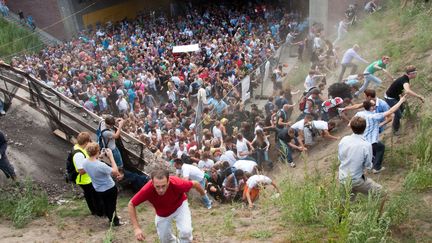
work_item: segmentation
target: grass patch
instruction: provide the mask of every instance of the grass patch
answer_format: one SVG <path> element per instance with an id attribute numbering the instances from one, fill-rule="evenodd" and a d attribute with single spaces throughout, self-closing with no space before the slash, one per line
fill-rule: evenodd
<path id="1" fill-rule="evenodd" d="M 273 235 L 274 234 L 270 231 L 266 230 L 259 230 L 261 231 L 256 231 L 250 234 L 251 237 L 259 239 L 268 239 L 272 237 Z"/>
<path id="2" fill-rule="evenodd" d="M 18 228 L 22 228 L 28 224 L 33 218 L 44 216 L 48 210 L 48 199 L 46 193 L 43 191 L 30 180 L 27 179 L 22 182 L 16 182 L 0 188 L 0 209 L 0 217 L 4 218 L 8 220 L 12 220 L 14 227 Z"/>
<path id="3" fill-rule="evenodd" d="M 55 211 L 58 216 L 62 218 L 72 217 L 73 218 L 78 217 L 82 217 L 86 216 L 90 214 L 90 212 L 87 206 L 86 202 L 84 198 L 81 199 L 73 200 L 63 205 L 57 207 Z"/>
<path id="4" fill-rule="evenodd" d="M 225 216 L 224 215 L 223 226 L 224 234 L 229 235 L 234 235 L 235 231 L 234 220 L 234 213 L 232 211 L 228 211 L 230 212 L 227 212 Z"/>
<path id="5" fill-rule="evenodd" d="M 8 22 L 2 18 L 0 18 L 0 57 L 6 61 L 9 61 L 16 52 L 19 55 L 30 53 L 36 53 L 40 51 L 44 46 L 35 33 L 28 30 L 17 25 Z"/>
<path id="6" fill-rule="evenodd" d="M 296 86 L 301 83 L 303 83 L 310 69 L 310 67 L 309 63 L 298 63 L 300 64 L 296 67 L 292 67 L 294 68 L 289 72 L 287 80 L 289 81 L 285 82 L 286 83 L 288 84 L 283 87 L 285 88 L 288 86 L 292 88 Z"/>

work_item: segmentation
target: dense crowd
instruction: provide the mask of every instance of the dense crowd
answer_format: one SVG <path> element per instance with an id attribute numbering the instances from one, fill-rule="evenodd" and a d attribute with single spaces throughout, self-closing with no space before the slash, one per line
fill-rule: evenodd
<path id="1" fill-rule="evenodd" d="M 283 9 L 260 5 L 232 7 L 210 5 L 200 9 L 189 9 L 188 14 L 172 20 L 163 17 L 150 19 L 142 15 L 132 21 L 124 20 L 117 24 L 110 24 L 93 32 L 81 33 L 79 37 L 63 45 L 44 49 L 39 55 L 13 59 L 12 64 L 33 74 L 61 93 L 81 103 L 87 110 L 100 114 L 110 114 L 99 125 L 99 144 L 91 143 L 89 133 L 80 133 L 75 150 L 80 150 L 83 155 L 74 155 L 76 169 L 81 172 L 76 181 L 83 189 L 93 214 L 105 215 L 117 225 L 121 224 L 114 213 L 117 194 L 111 174 L 118 180 L 131 180 L 140 185 L 136 190 L 143 189 L 130 201 L 129 208 L 137 239 L 144 239 L 137 222 L 135 207 L 147 199 L 157 208 L 156 222 L 172 222 L 163 215 L 188 218 L 184 198 L 174 207 L 160 208 L 164 201 L 156 195 L 183 193 L 194 187 L 201 195 L 204 205 L 210 209 L 213 204 L 207 194 L 221 203 L 244 200 L 252 209 L 262 186 L 271 184 L 279 191 L 275 183 L 268 176 L 258 175 L 260 171 L 273 169 L 272 158 L 295 167 L 293 151 L 305 152 L 322 138 L 336 140 L 341 138 L 330 133 L 340 123 L 348 123 L 354 133 L 341 139 L 339 146 L 339 178 L 342 184 L 350 182 L 354 193 L 381 190 L 381 186 L 363 174 L 367 168 L 374 173 L 382 172 L 385 147 L 379 138 L 387 123 L 392 122 L 393 134 L 398 135 L 404 103 L 409 95 L 424 101 L 424 97 L 411 90 L 408 82 L 416 77 L 417 71 L 413 65 L 407 66 L 403 75 L 395 80 L 387 69 L 391 57 L 384 56 L 371 63 L 359 55 L 360 46 L 355 44 L 339 57 L 337 44 L 347 32 L 348 15 L 339 24 L 338 38 L 333 43 L 323 36 L 322 24 L 314 23 L 305 38 L 295 39 L 304 29 L 297 14 L 286 14 Z M 283 65 L 277 65 L 271 73 L 275 95 L 270 97 L 262 109 L 253 103 L 249 112 L 241 101 L 239 84 L 242 78 L 273 56 L 280 43 L 291 49 L 297 47 L 299 60 L 304 61 L 303 50 L 310 54 L 311 68 L 305 80 L 301 98 L 293 102 L 293 96 L 298 94 L 285 86 L 286 76 Z M 152 152 L 165 159 L 178 176 L 191 182 L 178 181 L 159 171 L 152 174 L 153 184 L 147 183 L 149 177 L 132 173 L 123 168 L 123 159 L 115 141 L 121 138 L 121 130 L 142 141 Z M 377 72 L 383 72 L 393 82 L 381 100 L 376 92 L 368 86 L 372 83 L 379 88 L 382 82 Z M 198 43 L 202 51 L 190 53 L 172 54 L 172 46 Z M 338 80 L 327 88 L 326 74 L 338 67 L 342 67 Z M 103 201 L 106 212 L 98 212 L 92 198 L 96 192 Z M 173 240 L 168 226 L 158 226 L 159 236 Z M 368 64 L 362 73 L 357 73 L 357 60 Z M 378 8 L 372 0 L 365 10 L 373 14 Z M 102 152 L 107 157 L 111 167 L 97 160 Z M 180 228 L 180 237 L 185 230 L 184 239 L 191 239 L 191 230 Z M 194 120 L 198 109 L 202 103 L 201 120 Z M 177 192 L 167 191 L 168 184 L 175 186 Z M 276 152 L 277 156 L 269 156 L 270 147 Z M 351 68 L 350 76 L 344 77 L 347 68 Z M 291 118 L 292 113 L 300 113 L 296 120 Z M 352 103 L 365 95 L 362 103 Z M 350 111 L 364 108 L 353 116 Z M 91 192 L 89 183 L 93 183 L 95 192 Z M 86 174 L 88 180 L 80 182 Z M 104 175 L 98 178 L 98 171 Z M 187 222 L 177 227 L 191 224 Z"/>

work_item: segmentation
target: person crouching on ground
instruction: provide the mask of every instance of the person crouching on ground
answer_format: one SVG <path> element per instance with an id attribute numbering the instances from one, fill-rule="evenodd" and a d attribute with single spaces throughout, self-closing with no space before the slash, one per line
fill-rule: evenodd
<path id="1" fill-rule="evenodd" d="M 83 164 L 83 168 L 90 177 L 92 182 L 92 184 L 99 197 L 102 201 L 104 206 L 105 214 L 108 218 L 111 223 L 115 226 L 120 226 L 121 224 L 119 219 L 116 214 L 117 192 L 118 194 L 117 188 L 114 181 L 111 176 L 117 177 L 120 175 L 111 150 L 107 148 L 102 152 L 107 154 L 106 155 L 110 161 L 111 167 L 106 164 L 98 159 L 101 155 L 99 146 L 97 143 L 91 142 L 86 147 L 87 152 L 89 157 Z"/>
<path id="2" fill-rule="evenodd" d="M 372 158 L 373 156 L 372 145 L 362 136 L 366 129 L 367 124 L 365 119 L 358 116 L 356 116 L 351 119 L 350 124 L 353 134 L 346 136 L 340 141 L 338 151 L 338 158 L 340 162 L 339 171 L 339 180 L 342 185 L 351 186 L 351 200 L 354 201 L 357 193 L 367 194 L 373 192 L 378 193 L 382 191 L 382 186 L 371 179 L 365 176 L 364 171 L 367 169 L 372 169 Z"/>
<path id="3" fill-rule="evenodd" d="M 249 177 L 246 183 L 245 187 L 243 191 L 243 200 L 248 203 L 249 207 L 249 208 L 253 208 L 254 204 L 253 203 L 258 199 L 260 191 L 260 189 L 267 185 L 272 185 L 275 189 L 277 192 L 276 197 L 278 197 L 280 193 L 280 191 L 276 184 L 268 177 L 263 175 L 254 175 L 250 177 Z"/>

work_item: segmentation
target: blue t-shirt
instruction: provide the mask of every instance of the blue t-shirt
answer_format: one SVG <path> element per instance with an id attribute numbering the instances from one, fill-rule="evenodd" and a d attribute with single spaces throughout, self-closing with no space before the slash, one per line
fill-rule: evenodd
<path id="1" fill-rule="evenodd" d="M 86 172 L 90 177 L 92 180 L 92 184 L 94 188 L 97 192 L 104 192 L 110 189 L 115 186 L 115 184 L 111 176 L 112 170 L 113 169 L 106 164 L 100 161 L 97 161 L 93 162 L 86 159 L 84 163 L 83 162 L 83 167 Z"/>

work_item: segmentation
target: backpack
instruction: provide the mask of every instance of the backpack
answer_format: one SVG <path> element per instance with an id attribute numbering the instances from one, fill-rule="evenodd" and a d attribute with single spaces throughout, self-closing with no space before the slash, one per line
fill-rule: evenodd
<path id="1" fill-rule="evenodd" d="M 310 94 L 311 92 L 315 87 L 310 88 L 307 92 L 306 90 L 300 98 L 299 103 L 299 109 L 302 113 L 306 107 L 307 99 L 312 100 L 313 106 L 314 104 L 314 103 L 312 99 L 309 99 Z"/>
<path id="2" fill-rule="evenodd" d="M 102 122 L 101 122 L 98 127 L 96 131 L 96 139 L 99 145 L 100 149 L 108 147 L 107 146 L 108 142 L 106 142 L 102 135 L 103 135 L 104 132 L 109 130 L 111 129 L 106 128 L 102 130 L 101 131 L 101 126 Z"/>
<path id="3" fill-rule="evenodd" d="M 280 118 L 284 118 L 283 119 L 285 122 L 287 118 L 286 115 L 285 111 L 282 109 L 278 111 L 276 115 L 276 126 L 279 128 L 283 128 L 283 126 L 280 126 L 277 124 Z"/>
<path id="4" fill-rule="evenodd" d="M 70 151 L 66 160 L 66 168 L 65 179 L 67 183 L 73 182 L 71 183 L 76 183 L 76 179 L 79 173 L 77 171 L 73 162 L 73 158 L 76 153 L 82 153 L 82 151 L 78 149 Z"/>

